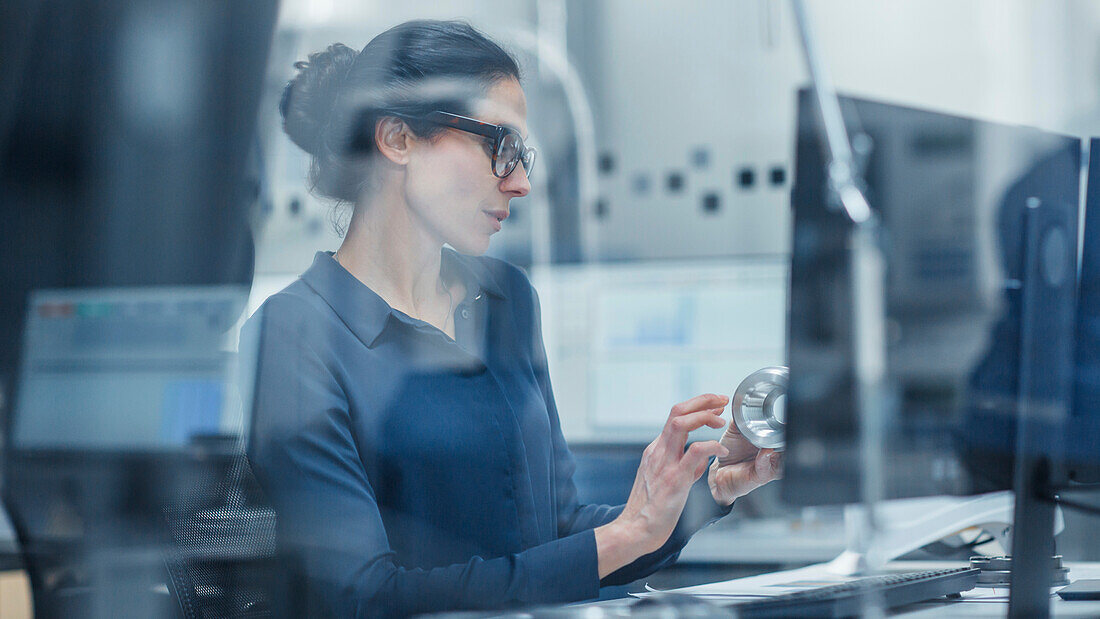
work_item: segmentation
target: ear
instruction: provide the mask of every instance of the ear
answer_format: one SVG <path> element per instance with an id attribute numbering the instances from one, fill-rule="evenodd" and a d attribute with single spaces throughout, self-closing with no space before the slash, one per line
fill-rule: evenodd
<path id="1" fill-rule="evenodd" d="M 405 122 L 398 118 L 391 116 L 384 116 L 376 123 L 374 139 L 380 153 L 395 164 L 403 165 L 408 163 L 410 146 L 412 146 L 412 134 Z"/>

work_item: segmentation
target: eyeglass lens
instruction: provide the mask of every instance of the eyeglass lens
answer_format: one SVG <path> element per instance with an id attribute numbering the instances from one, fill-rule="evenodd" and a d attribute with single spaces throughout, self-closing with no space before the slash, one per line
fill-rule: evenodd
<path id="1" fill-rule="evenodd" d="M 534 149 L 525 149 L 519 136 L 514 133 L 508 132 L 502 138 L 497 152 L 494 173 L 501 178 L 508 176 L 514 169 L 517 163 L 522 160 L 526 173 L 530 175 L 534 160 Z"/>

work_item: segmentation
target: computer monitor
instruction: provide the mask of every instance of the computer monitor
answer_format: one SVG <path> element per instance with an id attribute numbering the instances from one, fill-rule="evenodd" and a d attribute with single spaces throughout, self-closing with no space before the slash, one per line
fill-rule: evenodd
<path id="1" fill-rule="evenodd" d="M 882 481 L 885 498 L 946 494 L 968 494 L 1011 487 L 1018 418 L 1022 407 L 1046 419 L 1045 430 L 1031 434 L 1035 444 L 1057 449 L 1070 391 L 1073 302 L 1081 155 L 1081 140 L 1029 129 L 843 96 L 841 107 L 863 165 L 867 196 L 881 223 L 881 245 L 886 268 L 885 297 L 887 359 Z M 848 222 L 827 191 L 822 140 L 811 92 L 802 91 L 799 104 L 796 182 L 791 193 L 794 212 L 788 353 L 791 375 L 788 397 L 787 456 L 782 495 L 792 504 L 854 503 L 861 500 L 861 452 L 854 368 Z"/>
<path id="2" fill-rule="evenodd" d="M 245 286 L 217 286 L 34 290 L 24 319 L 26 333 L 5 451 L 4 496 L 33 585 L 36 609 L 44 616 L 118 616 L 120 608 L 139 616 L 164 616 L 176 605 L 210 616 L 238 616 L 234 610 L 270 600 L 294 601 L 279 593 L 283 576 L 274 552 L 274 512 L 267 507 L 244 459 L 255 351 L 244 345 L 236 350 L 236 325 L 250 293 Z M 171 588 L 172 597 L 157 592 L 161 583 Z"/>
<path id="3" fill-rule="evenodd" d="M 17 451 L 87 451 L 138 452 L 183 451 L 198 441 L 225 437 L 231 441 L 245 436 L 244 419 L 237 390 L 235 345 L 232 329 L 247 300 L 248 288 L 233 286 L 124 289 L 50 290 L 33 292 L 28 305 L 24 349 L 8 447 Z"/>

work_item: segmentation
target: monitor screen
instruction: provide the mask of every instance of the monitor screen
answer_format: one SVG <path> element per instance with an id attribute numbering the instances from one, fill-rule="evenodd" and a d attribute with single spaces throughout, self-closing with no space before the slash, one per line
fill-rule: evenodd
<path id="1" fill-rule="evenodd" d="M 62 450 L 154 451 L 183 448 L 197 438 L 242 433 L 239 397 L 236 388 L 232 328 L 247 299 L 247 288 L 234 286 L 64 290 L 39 290 L 31 294 L 25 324 L 24 349 L 10 434 L 10 445 L 17 450 L 55 449 Z"/>
<path id="2" fill-rule="evenodd" d="M 882 485 L 886 498 L 979 492 L 1010 487 L 1016 423 L 1024 392 L 1041 394 L 1046 403 L 1063 387 L 1068 402 L 1072 321 L 1081 153 L 1080 140 L 1016 126 L 1009 126 L 842 96 L 842 109 L 864 168 L 867 196 L 881 223 L 881 246 L 885 262 L 886 360 Z M 794 212 L 788 352 L 790 367 L 785 498 L 795 504 L 851 503 L 860 500 L 861 450 L 853 368 L 847 222 L 827 192 L 817 111 L 808 91 L 800 93 L 796 181 L 791 195 Z M 1037 295 L 1039 317 L 1023 329 L 1024 302 L 1038 262 L 1028 262 L 1029 233 L 1043 239 L 1037 256 L 1048 273 L 1063 279 L 1057 294 Z M 1030 355 L 1044 371 L 1022 376 L 1021 355 Z M 1046 341 L 1034 350 L 1026 342 Z"/>

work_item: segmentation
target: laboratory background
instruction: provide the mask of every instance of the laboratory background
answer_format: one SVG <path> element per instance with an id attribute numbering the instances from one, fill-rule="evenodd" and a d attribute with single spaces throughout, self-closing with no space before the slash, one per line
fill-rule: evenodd
<path id="1" fill-rule="evenodd" d="M 125 598 L 143 616 L 269 616 L 271 603 L 246 585 L 277 581 L 274 515 L 250 485 L 239 449 L 249 434 L 251 350 L 237 348 L 242 325 L 263 303 L 309 269 L 317 252 L 337 249 L 351 210 L 310 191 L 310 157 L 284 133 L 278 105 L 297 62 L 337 41 L 357 50 L 390 27 L 412 19 L 466 20 L 519 59 L 528 106 L 528 143 L 539 151 L 529 195 L 515 199 L 487 254 L 521 268 L 538 292 L 545 346 L 561 428 L 578 465 L 573 477 L 582 502 L 620 504 L 627 499 L 644 447 L 661 431 L 672 405 L 702 393 L 742 394 L 722 416 L 746 402 L 741 381 L 765 368 L 791 368 L 786 410 L 764 393 L 772 429 L 788 424 L 786 475 L 736 501 L 730 514 L 696 534 L 672 565 L 638 582 L 601 589 L 600 600 L 621 602 L 636 593 L 719 582 L 831 561 L 853 545 L 851 505 L 866 499 L 868 476 L 897 511 L 884 511 L 886 537 L 899 530 L 892 559 L 967 563 L 972 555 L 1010 555 L 1009 524 L 1021 436 L 1043 436 L 1035 453 L 1068 454 L 1051 478 L 1063 505 L 1051 505 L 1058 560 L 1085 575 L 1100 561 L 1100 445 L 1060 438 L 1100 436 L 1100 401 L 1089 401 L 1084 355 L 1086 302 L 1090 244 L 1100 244 L 1100 201 L 1092 205 L 1089 139 L 1100 135 L 1100 3 L 1089 0 L 806 0 L 817 55 L 839 97 L 862 190 L 882 218 L 879 248 L 888 274 L 879 305 L 890 392 L 877 445 L 861 444 L 858 379 L 860 316 L 871 322 L 854 274 L 837 262 L 854 249 L 836 219 L 843 209 L 821 170 L 830 159 L 794 4 L 783 0 L 285 0 L 232 8 L 205 1 L 62 2 L 18 0 L 1 10 L 0 153 L 3 157 L 0 296 L 5 517 L 0 525 L 0 616 L 65 616 L 74 603 L 88 616 L 114 616 Z M 979 414 L 999 394 L 1024 392 L 1031 384 L 1058 436 L 1005 429 Z M 988 520 L 963 511 L 928 540 L 903 528 L 956 499 L 999 493 Z M 1032 255 L 1028 226 L 1061 226 L 1057 242 L 1041 236 Z M 1048 282 L 1054 293 L 1032 293 L 1031 277 Z M 702 429 L 692 439 L 718 439 L 723 429 Z M 1030 339 L 1056 344 L 1032 354 Z M 711 497 L 691 496 L 686 511 Z M 1024 377 L 1003 380 L 1003 366 Z"/>

